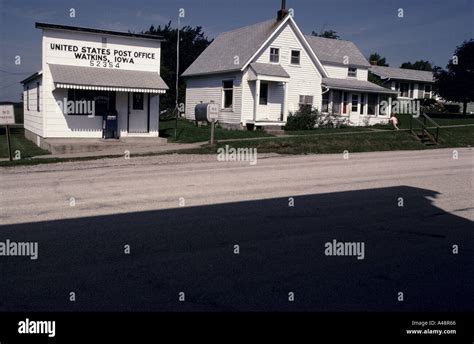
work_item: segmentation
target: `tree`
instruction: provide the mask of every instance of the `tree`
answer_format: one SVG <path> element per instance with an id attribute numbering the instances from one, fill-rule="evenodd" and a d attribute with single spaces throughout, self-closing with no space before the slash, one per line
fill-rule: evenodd
<path id="1" fill-rule="evenodd" d="M 337 32 L 333 30 L 325 30 L 327 31 L 321 32 L 320 34 L 316 33 L 318 32 L 312 31 L 312 36 L 327 38 L 332 39 L 340 39 L 340 37 L 341 36 L 337 35 Z"/>
<path id="2" fill-rule="evenodd" d="M 469 41 L 464 41 L 461 45 L 456 48 L 453 58 L 449 62 L 445 70 L 439 68 L 435 68 L 435 92 L 444 99 L 450 101 L 461 102 L 463 105 L 463 114 L 466 115 L 467 103 L 474 101 L 474 40 L 470 39 Z"/>
<path id="3" fill-rule="evenodd" d="M 433 71 L 433 69 L 432 64 L 428 61 L 420 60 L 413 63 L 409 62 L 405 62 L 401 64 L 400 68 L 407 69 L 419 70 L 424 71 Z"/>
<path id="4" fill-rule="evenodd" d="M 160 96 L 160 109 L 172 109 L 175 107 L 176 91 L 176 61 L 177 39 L 177 28 L 171 28 L 171 21 L 162 28 L 160 24 L 156 29 L 153 25 L 148 30 L 143 33 L 148 34 L 162 36 L 165 40 L 162 45 L 161 58 L 161 76 L 170 89 L 164 95 Z M 185 26 L 180 29 L 180 51 L 179 76 L 183 73 L 209 45 L 212 41 L 207 38 L 204 34 L 201 26 L 192 27 L 190 26 Z M 184 81 L 179 80 L 179 94 L 178 103 L 184 103 L 185 99 L 185 92 L 186 86 Z"/>
<path id="5" fill-rule="evenodd" d="M 388 67 L 390 65 L 386 62 L 386 58 L 384 57 L 383 57 L 377 53 L 372 53 L 369 57 L 369 62 L 373 65 L 380 66 L 384 66 Z"/>

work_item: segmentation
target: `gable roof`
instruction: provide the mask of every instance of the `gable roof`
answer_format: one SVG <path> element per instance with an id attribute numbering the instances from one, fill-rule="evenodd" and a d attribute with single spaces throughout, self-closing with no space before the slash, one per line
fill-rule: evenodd
<path id="1" fill-rule="evenodd" d="M 378 66 L 371 66 L 369 70 L 374 74 L 380 77 L 385 78 L 397 79 L 404 80 L 408 80 L 426 82 L 434 82 L 434 77 L 433 72 L 408 69 L 388 67 Z"/>
<path id="2" fill-rule="evenodd" d="M 223 33 L 218 36 L 191 65 L 181 76 L 188 76 L 215 73 L 221 73 L 240 70 L 248 60 L 260 47 L 277 27 L 282 22 L 274 19 L 259 23 Z M 238 56 L 238 63 L 234 62 Z"/>
<path id="3" fill-rule="evenodd" d="M 320 37 L 306 35 L 305 37 L 316 55 L 317 55 L 321 62 L 334 64 L 345 65 L 344 60 L 346 55 L 348 58 L 348 64 L 358 66 L 369 67 L 370 65 L 361 52 L 354 43 L 350 41 Z"/>
<path id="4" fill-rule="evenodd" d="M 25 84 L 37 78 L 42 77 L 42 71 L 37 71 L 39 72 L 36 72 L 24 79 L 20 81 L 21 84 Z"/>
<path id="5" fill-rule="evenodd" d="M 243 71 L 262 50 L 269 41 L 275 36 L 279 29 L 288 24 L 292 26 L 296 34 L 301 41 L 302 46 L 307 49 L 315 65 L 324 77 L 327 73 L 304 36 L 301 32 L 291 15 L 287 14 L 283 19 L 277 20 L 273 19 L 224 33 L 218 36 L 211 44 L 193 63 L 182 75 L 184 77 L 197 75 L 223 73 L 235 71 Z"/>
<path id="6" fill-rule="evenodd" d="M 277 77 L 290 78 L 289 74 L 286 71 L 282 66 L 278 64 L 264 63 L 251 63 L 250 66 L 255 72 L 258 75 L 273 76 Z"/>

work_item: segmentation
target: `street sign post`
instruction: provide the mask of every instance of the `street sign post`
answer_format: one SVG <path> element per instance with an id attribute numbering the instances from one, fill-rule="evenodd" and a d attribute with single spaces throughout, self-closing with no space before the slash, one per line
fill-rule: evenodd
<path id="1" fill-rule="evenodd" d="M 12 155 L 9 125 L 14 124 L 15 124 L 14 108 L 13 105 L 0 105 L 0 125 L 5 125 L 7 142 L 8 149 L 9 155 L 9 160 L 12 161 L 13 159 Z"/>

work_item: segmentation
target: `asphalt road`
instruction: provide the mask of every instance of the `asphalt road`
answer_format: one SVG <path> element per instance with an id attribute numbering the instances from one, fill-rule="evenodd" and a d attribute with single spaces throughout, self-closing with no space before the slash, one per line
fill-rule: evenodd
<path id="1" fill-rule="evenodd" d="M 1 213 L 0 240 L 39 242 L 38 260 L 21 257 L 0 257 L 0 311 L 112 311 L 117 310 L 150 311 L 184 310 L 345 311 L 459 311 L 474 309 L 473 150 L 458 149 L 458 159 L 453 159 L 453 149 L 423 151 L 350 154 L 347 160 L 342 155 L 260 156 L 257 165 L 240 162 L 218 162 L 213 156 L 166 156 L 84 162 L 1 169 Z M 326 256 L 325 244 L 331 241 L 364 243 L 364 260 L 353 256 Z M 70 292 L 76 292 L 76 301 L 69 301 Z M 185 292 L 184 303 L 178 300 L 179 292 Z M 130 254 L 124 254 L 124 245 L 130 245 Z M 453 254 L 453 245 L 459 245 L 459 254 Z M 399 292 L 403 292 L 403 301 L 398 301 Z M 289 293 L 294 293 L 294 301 L 289 301 Z"/>

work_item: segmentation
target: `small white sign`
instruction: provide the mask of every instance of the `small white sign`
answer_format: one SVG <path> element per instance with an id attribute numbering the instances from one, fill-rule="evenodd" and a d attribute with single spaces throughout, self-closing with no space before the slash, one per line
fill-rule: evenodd
<path id="1" fill-rule="evenodd" d="M 6 125 L 15 124 L 14 108 L 13 105 L 0 105 L 0 125 Z"/>
<path id="2" fill-rule="evenodd" d="M 218 120 L 219 108 L 217 104 L 212 104 L 211 102 L 208 107 L 208 121 L 214 121 Z"/>

